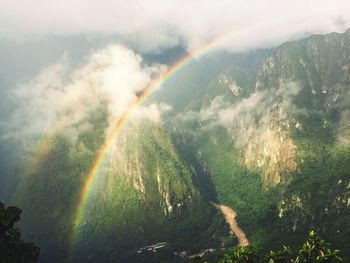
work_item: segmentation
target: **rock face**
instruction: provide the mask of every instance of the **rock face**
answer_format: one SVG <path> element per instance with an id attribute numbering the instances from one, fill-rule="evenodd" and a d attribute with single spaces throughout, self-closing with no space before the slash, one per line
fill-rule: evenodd
<path id="1" fill-rule="evenodd" d="M 220 203 L 225 203 L 237 211 L 249 239 L 274 244 L 274 240 L 267 240 L 261 237 L 271 235 L 271 231 L 276 231 L 276 238 L 282 242 L 280 235 L 285 237 L 285 243 L 302 241 L 302 237 L 310 229 L 316 229 L 341 248 L 350 243 L 349 237 L 350 225 L 345 222 L 349 215 L 349 190 L 347 186 L 350 181 L 349 169 L 350 85 L 350 30 L 342 34 L 336 33 L 311 36 L 303 40 L 284 43 L 262 62 L 256 71 L 255 82 L 249 81 L 249 74 L 242 69 L 232 68 L 221 73 L 208 85 L 198 109 L 194 107 L 179 116 L 175 121 L 177 144 L 187 152 L 191 152 L 195 159 L 190 161 L 199 174 L 206 174 L 210 179 L 215 193 Z M 273 222 L 277 225 L 273 230 L 265 225 Z M 335 224 L 342 224 L 341 228 L 336 228 Z M 251 185 L 260 185 L 257 189 Z M 255 221 L 251 217 L 261 218 Z"/>
<path id="2" fill-rule="evenodd" d="M 315 35 L 303 40 L 285 43 L 280 47 L 259 66 L 256 78 L 256 89 L 254 94 L 263 94 L 256 104 L 258 111 L 254 109 L 240 117 L 233 130 L 233 138 L 237 140 L 237 144 L 243 153 L 245 163 L 248 169 L 263 169 L 264 179 L 267 185 L 273 186 L 288 179 L 288 174 L 295 171 L 305 155 L 303 144 L 306 140 L 322 141 L 338 147 L 349 143 L 349 139 L 350 79 L 349 71 L 350 63 L 350 30 L 343 34 L 333 33 L 326 35 Z"/>
<path id="3" fill-rule="evenodd" d="M 164 214 L 169 216 L 174 213 L 180 215 L 183 213 L 187 213 L 193 203 L 202 199 L 201 194 L 195 186 L 195 174 L 188 169 L 177 153 L 169 136 L 160 126 L 150 123 L 143 123 L 141 128 L 140 126 L 134 127 L 125 132 L 116 143 L 112 150 L 110 157 L 110 164 L 108 180 L 108 187 L 113 192 L 115 185 L 121 182 L 131 189 L 137 191 L 140 199 L 146 205 L 157 204 Z M 143 129 L 142 133 L 138 132 Z"/>
<path id="4" fill-rule="evenodd" d="M 107 252 L 105 247 L 99 247 L 95 255 L 103 254 L 107 261 L 113 261 L 113 258 L 120 258 L 127 261 L 132 261 L 132 250 L 162 240 L 169 242 L 177 241 L 177 237 L 185 238 L 190 247 L 193 240 L 210 226 L 213 214 L 208 208 L 205 200 L 198 186 L 198 180 L 195 173 L 188 167 L 180 157 L 169 136 L 159 124 L 144 121 L 135 125 L 131 125 L 121 134 L 110 152 L 107 172 L 101 175 L 87 209 L 91 216 L 87 216 L 80 232 L 82 240 L 89 243 L 81 247 L 77 260 L 84 260 L 87 249 L 94 247 L 96 238 L 104 240 L 114 240 L 109 242 L 114 245 L 114 251 Z M 124 252 L 122 247 L 127 247 L 129 255 Z"/>
<path id="5" fill-rule="evenodd" d="M 348 203 L 349 189 L 345 188 L 349 181 L 349 140 L 350 78 L 349 74 L 350 60 L 350 30 L 342 34 L 334 33 L 323 35 L 315 35 L 299 41 L 288 42 L 283 44 L 263 60 L 253 76 L 243 69 L 233 66 L 223 71 L 206 86 L 204 93 L 170 121 L 170 129 L 175 145 L 184 161 L 194 168 L 199 179 L 200 188 L 209 195 L 209 199 L 226 204 L 238 212 L 238 219 L 249 239 L 262 244 L 274 244 L 275 240 L 282 240 L 279 235 L 286 236 L 286 243 L 301 240 L 309 229 L 316 228 L 333 242 L 343 247 L 342 239 L 350 232 L 349 223 L 345 223 L 343 230 L 334 228 L 332 219 L 343 224 L 349 214 Z M 270 227 L 271 221 L 276 225 Z M 274 238 L 272 232 L 277 234 Z"/>
<path id="6" fill-rule="evenodd" d="M 262 179 L 266 187 L 272 187 L 288 179 L 287 175 L 297 169 L 294 143 L 290 133 L 290 116 L 288 116 L 288 104 L 285 98 L 276 97 L 271 93 L 264 93 L 256 92 L 247 99 L 251 100 L 256 96 L 260 96 L 254 108 L 242 113 L 233 120 L 234 125 L 231 126 L 229 130 L 235 143 L 237 148 L 241 153 L 242 161 L 249 170 L 257 171 L 261 171 L 263 175 Z M 235 107 L 239 108 L 243 101 Z"/>
<path id="7" fill-rule="evenodd" d="M 256 77 L 256 90 L 261 91 L 267 90 L 272 94 L 278 94 L 280 90 L 288 87 L 288 83 L 294 83 L 298 86 L 298 90 L 290 100 L 288 107 L 284 107 L 285 114 L 284 119 L 286 129 L 282 130 L 292 150 L 286 156 L 290 156 L 292 161 L 282 160 L 282 171 L 288 171 L 288 166 L 294 172 L 294 178 L 288 186 L 284 197 L 277 206 L 282 230 L 288 232 L 301 233 L 307 228 L 315 228 L 341 247 L 343 246 L 340 240 L 349 233 L 349 224 L 343 221 L 349 214 L 348 198 L 350 193 L 347 187 L 350 181 L 349 173 L 344 171 L 349 170 L 349 143 L 350 77 L 349 73 L 350 61 L 350 29 L 343 34 L 333 33 L 325 35 L 315 35 L 303 40 L 285 43 L 261 64 Z M 334 226 L 341 223 L 340 229 Z M 280 149 L 279 154 L 284 155 Z M 343 241 L 348 244 L 350 240 Z"/>
<path id="8" fill-rule="evenodd" d="M 350 32 L 349 30 L 343 34 L 332 33 L 327 35 L 316 35 L 300 41 L 290 42 L 284 44 L 271 56 L 262 63 L 257 73 L 256 90 L 271 90 L 275 93 L 284 88 L 287 87 L 288 83 L 294 82 L 300 88 L 292 99 L 290 104 L 284 109 L 287 114 L 285 119 L 290 127 L 287 132 L 298 142 L 294 142 L 298 159 L 304 158 L 303 149 L 299 153 L 298 148 L 304 148 L 300 144 L 300 140 L 307 138 L 327 142 L 331 145 L 339 146 L 348 144 L 349 140 L 349 135 L 346 128 L 349 123 L 350 95 L 350 77 L 349 72 L 350 60 Z"/>

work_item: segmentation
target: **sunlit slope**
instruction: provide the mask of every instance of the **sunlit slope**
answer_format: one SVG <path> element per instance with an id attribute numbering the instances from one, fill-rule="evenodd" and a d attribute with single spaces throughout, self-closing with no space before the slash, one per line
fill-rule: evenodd
<path id="1" fill-rule="evenodd" d="M 349 154 L 350 95 L 350 30 L 342 34 L 334 33 L 323 35 L 315 35 L 304 40 L 285 43 L 269 58 L 261 65 L 257 77 L 257 89 L 270 89 L 275 93 L 286 83 L 291 81 L 297 83 L 300 89 L 292 101 L 294 108 L 288 115 L 289 123 L 289 131 L 294 147 L 294 158 L 298 168 L 292 175 L 292 182 L 287 186 L 285 196 L 278 204 L 278 222 L 283 230 L 285 236 L 295 237 L 304 233 L 309 228 L 315 228 L 330 241 L 348 253 L 346 249 L 350 243 L 349 236 L 350 226 L 348 222 L 349 214 L 349 199 L 350 195 L 349 186 L 350 181 Z"/>
<path id="2" fill-rule="evenodd" d="M 81 257 L 99 255 L 112 262 L 114 258 L 123 258 L 128 254 L 136 253 L 137 248 L 163 241 L 177 243 L 181 247 L 192 246 L 196 237 L 209 228 L 214 213 L 207 205 L 200 192 L 195 174 L 184 163 L 179 157 L 167 133 L 159 126 L 146 122 L 127 130 L 120 136 L 111 153 L 109 163 L 105 173 L 98 180 L 98 184 L 93 191 L 91 202 L 87 207 L 86 213 L 78 240 L 78 248 L 81 252 Z M 102 244 L 96 244 L 96 240 L 100 240 Z"/>
<path id="3" fill-rule="evenodd" d="M 139 248 L 159 242 L 167 242 L 176 250 L 191 248 L 195 251 L 219 243 L 228 236 L 223 219 L 212 206 L 208 205 L 206 198 L 203 194 L 195 171 L 186 165 L 177 152 L 170 137 L 160 124 L 145 120 L 130 123 L 118 138 L 100 169 L 88 197 L 79 226 L 73 228 L 80 194 L 98 150 L 104 139 L 104 133 L 107 123 L 107 116 L 103 102 L 99 107 L 93 110 L 89 117 L 72 127 L 74 134 L 67 130 L 52 134 L 45 139 L 43 147 L 38 153 L 36 148 L 24 155 L 22 167 L 18 168 L 20 176 L 11 201 L 23 208 L 23 228 L 27 238 L 36 242 L 42 248 L 41 261 L 61 262 L 69 258 L 79 262 L 94 261 L 102 257 L 105 263 L 116 259 L 133 260 Z"/>
<path id="4" fill-rule="evenodd" d="M 190 103 L 187 109 L 173 120 L 173 135 L 178 146 L 186 160 L 191 163 L 202 176 L 208 192 L 220 202 L 231 206 L 238 214 L 237 218 L 252 244 L 259 244 L 265 246 L 283 242 L 293 245 L 300 241 L 309 229 L 315 229 L 326 238 L 344 250 L 350 242 L 348 233 L 350 226 L 347 222 L 349 215 L 350 178 L 349 169 L 349 107 L 350 30 L 342 34 L 315 35 L 303 40 L 285 43 L 261 63 L 257 71 L 253 88 L 243 71 L 229 69 L 217 75 L 205 90 L 204 95 Z"/>

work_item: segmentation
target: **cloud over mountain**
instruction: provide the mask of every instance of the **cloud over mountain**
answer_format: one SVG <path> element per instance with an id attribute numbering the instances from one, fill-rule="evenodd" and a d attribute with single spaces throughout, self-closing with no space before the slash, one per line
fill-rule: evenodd
<path id="1" fill-rule="evenodd" d="M 306 1 L 300 0 L 293 1 L 225 0 L 216 1 L 206 0 L 177 1 L 171 0 L 159 1 L 155 0 L 143 1 L 139 0 L 125 1 L 96 0 L 86 1 L 81 0 L 73 1 L 64 0 L 60 1 L 48 1 L 32 0 L 24 1 L 16 0 L 12 1 L 0 1 L 0 37 L 31 38 L 35 36 L 60 35 L 116 35 L 118 39 L 132 45 L 140 51 L 156 51 L 160 48 L 170 47 L 180 43 L 192 51 L 211 40 L 236 31 L 228 41 L 222 44 L 226 48 L 236 50 L 272 45 L 276 45 L 288 39 L 300 37 L 312 33 L 335 31 L 341 31 L 350 26 L 349 12 L 350 6 L 347 0 L 337 0 L 333 1 L 319 0 Z"/>
<path id="2" fill-rule="evenodd" d="M 126 47 L 119 45 L 111 45 L 90 56 L 86 65 L 77 69 L 72 68 L 67 57 L 62 58 L 61 62 L 43 69 L 39 74 L 28 83 L 19 84 L 13 92 L 13 98 L 17 103 L 17 108 L 13 113 L 10 123 L 4 123 L 8 132 L 1 137 L 12 137 L 17 135 L 25 139 L 27 135 L 39 135 L 46 132 L 64 131 L 73 127 L 87 127 L 81 123 L 88 118 L 89 114 L 101 107 L 107 109 L 108 127 L 113 126 L 115 121 L 127 110 L 137 97 L 138 92 L 142 90 L 158 75 L 165 69 L 163 65 L 143 66 L 141 57 Z M 167 105 L 151 104 L 147 106 L 141 106 L 134 112 L 132 120 L 147 119 L 154 122 L 160 122 L 160 112 L 170 110 Z"/>

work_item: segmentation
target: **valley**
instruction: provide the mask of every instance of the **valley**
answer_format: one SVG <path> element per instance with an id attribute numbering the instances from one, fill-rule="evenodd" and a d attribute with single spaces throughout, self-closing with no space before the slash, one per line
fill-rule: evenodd
<path id="1" fill-rule="evenodd" d="M 74 101 L 77 108 L 63 106 L 55 113 L 52 128 L 44 135 L 27 136 L 27 140 L 3 139 L 0 148 L 7 179 L 3 193 L 5 201 L 21 208 L 24 213 L 20 225 L 24 238 L 35 242 L 41 249 L 40 262 L 92 262 L 136 262 L 186 262 L 189 256 L 209 248 L 223 250 L 236 246 L 258 246 L 265 250 L 278 247 L 281 243 L 296 247 L 311 228 L 342 251 L 345 262 L 350 259 L 350 133 L 350 29 L 342 33 L 335 33 L 312 35 L 303 39 L 283 43 L 279 47 L 229 55 L 219 52 L 207 57 L 191 59 L 164 82 L 161 87 L 146 98 L 121 129 L 96 170 L 95 176 L 82 203 L 81 196 L 90 172 L 111 130 L 110 121 L 129 96 L 125 95 L 115 106 L 107 89 L 99 93 L 95 87 L 111 80 L 103 75 L 104 70 L 109 71 L 111 62 L 105 58 L 103 52 L 90 59 L 89 65 L 67 79 L 79 78 L 72 87 L 91 87 Z M 106 52 L 125 52 L 138 62 L 130 68 L 137 68 L 158 60 L 170 65 L 189 53 L 179 47 L 161 55 L 148 56 L 148 61 L 119 48 L 109 47 Z M 162 67 L 145 67 L 148 75 L 135 75 L 135 82 L 148 80 Z M 16 156 L 16 161 L 6 161 L 12 155 Z M 104 57 L 102 65 L 93 62 Z M 135 90 L 136 98 L 143 92 Z M 9 128 L 7 134 L 17 134 Z M 30 124 L 21 126 L 29 130 Z"/>
<path id="2" fill-rule="evenodd" d="M 224 205 L 220 205 L 213 203 L 212 204 L 219 210 L 220 210 L 225 217 L 227 224 L 229 224 L 231 230 L 233 234 L 237 237 L 238 241 L 238 246 L 248 246 L 249 244 L 249 242 L 244 232 L 238 225 L 235 219 L 235 218 L 237 215 L 235 211 L 228 207 Z"/>

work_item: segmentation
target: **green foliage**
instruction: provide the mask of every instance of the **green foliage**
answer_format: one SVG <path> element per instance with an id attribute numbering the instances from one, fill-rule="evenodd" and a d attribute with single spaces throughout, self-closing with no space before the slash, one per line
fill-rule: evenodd
<path id="1" fill-rule="evenodd" d="M 277 220 L 277 224 L 283 232 L 280 236 L 289 238 L 283 241 L 296 244 L 300 242 L 308 229 L 314 229 L 319 233 L 326 237 L 333 244 L 344 252 L 344 259 L 348 260 L 349 252 L 347 248 L 350 241 L 350 231 L 348 219 L 350 215 L 347 202 L 349 196 L 348 187 L 350 180 L 350 147 L 345 148 L 329 149 L 325 148 L 321 156 L 311 154 L 305 159 L 298 172 L 294 175 L 294 179 L 285 189 L 278 206 L 280 211 L 283 211 L 281 215 Z M 314 148 L 323 148 L 318 146 Z"/>
<path id="2" fill-rule="evenodd" d="M 21 235 L 19 229 L 13 225 L 20 220 L 20 215 L 22 211 L 18 207 L 10 206 L 6 208 L 4 204 L 0 202 L 0 262 L 5 263 L 33 263 L 38 261 L 39 255 L 39 248 L 34 245 L 35 244 L 25 242 L 21 240 Z"/>
<path id="3" fill-rule="evenodd" d="M 239 248 L 234 248 L 230 250 L 227 254 L 224 255 L 224 259 L 219 263 L 257 263 L 262 262 L 262 258 L 261 255 L 256 249 L 248 247 L 237 247 Z"/>
<path id="4" fill-rule="evenodd" d="M 200 179 L 200 188 L 206 191 L 209 199 L 215 202 L 222 203 L 234 208 L 238 215 L 238 223 L 245 231 L 254 244 L 262 246 L 266 243 L 275 238 L 275 231 L 278 236 L 278 230 L 271 222 L 275 221 L 276 202 L 279 196 L 279 189 L 271 189 L 263 190 L 262 183 L 260 175 L 256 172 L 249 171 L 241 162 L 239 158 L 239 153 L 232 138 L 228 135 L 227 130 L 223 127 L 218 125 L 205 129 L 198 128 L 194 125 L 189 127 L 187 126 L 181 128 L 182 136 L 178 133 L 173 135 L 175 141 L 183 159 L 194 168 Z M 187 134 L 185 130 L 196 131 L 196 136 L 192 137 Z"/>
<path id="5" fill-rule="evenodd" d="M 341 259 L 338 255 L 340 251 L 338 250 L 334 250 L 330 248 L 330 244 L 319 238 L 314 231 L 309 232 L 309 237 L 300 250 L 299 249 L 298 255 L 295 260 L 291 261 L 294 263 L 300 263 L 323 262 L 332 262 L 341 261 Z"/>
<path id="6" fill-rule="evenodd" d="M 292 254 L 290 247 L 286 246 L 283 245 L 282 249 L 277 250 L 273 251 L 272 250 L 265 256 L 265 260 L 270 263 L 284 263 L 290 260 L 290 258 Z"/>
<path id="7" fill-rule="evenodd" d="M 287 246 L 283 246 L 282 249 L 276 250 L 271 250 L 265 255 L 262 251 L 255 248 L 247 247 L 237 247 L 232 249 L 224 255 L 224 259 L 221 260 L 220 263 L 288 263 L 286 262 L 295 263 L 306 263 L 329 262 L 337 262 L 342 260 L 338 255 L 340 250 L 335 250 L 331 248 L 329 243 L 327 243 L 316 235 L 315 231 L 310 231 L 308 238 L 296 254 L 297 255 L 293 255 L 291 248 Z"/>
<path id="8" fill-rule="evenodd" d="M 40 147 L 27 148 L 27 156 L 24 160 L 18 172 L 19 177 L 18 184 L 11 200 L 24 210 L 21 229 L 25 236 L 35 241 L 41 249 L 40 259 L 44 262 L 55 260 L 63 262 L 68 256 L 73 227 L 72 223 L 80 193 L 89 171 L 99 149 L 104 140 L 104 133 L 107 123 L 107 104 L 101 102 L 96 107 L 92 107 L 90 112 L 80 122 L 76 123 L 65 132 L 61 132 L 48 135 L 38 142 L 39 146 L 44 146 L 42 151 Z"/>
<path id="9" fill-rule="evenodd" d="M 169 135 L 158 125 L 144 121 L 135 126 L 130 125 L 126 128 L 116 152 L 112 152 L 108 163 L 112 162 L 105 170 L 101 169 L 87 204 L 83 222 L 78 233 L 75 261 L 96 260 L 100 257 L 107 261 L 117 258 L 127 262 L 138 250 L 142 247 L 162 241 L 167 241 L 178 250 L 190 249 L 199 250 L 204 246 L 211 246 L 221 238 L 217 230 L 210 227 L 216 211 L 213 207 L 208 208 L 199 191 L 196 176 L 181 159 Z M 209 238 L 200 238 L 201 242 L 197 242 L 199 234 Z M 213 233 L 217 233 L 219 237 L 211 238 Z M 225 222 L 219 222 L 221 227 Z M 102 240 L 97 245 L 96 240 Z M 124 138 L 127 143 L 123 144 Z"/>

